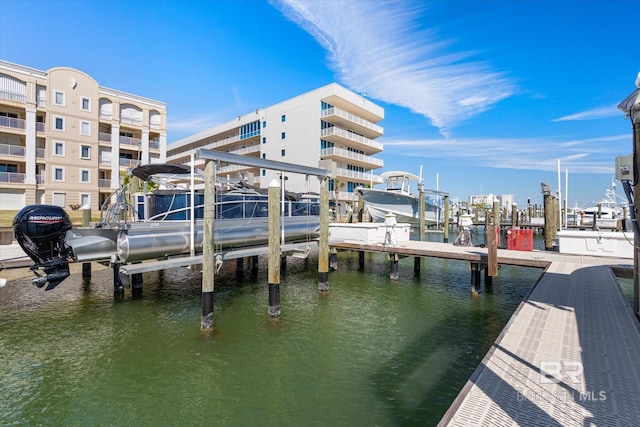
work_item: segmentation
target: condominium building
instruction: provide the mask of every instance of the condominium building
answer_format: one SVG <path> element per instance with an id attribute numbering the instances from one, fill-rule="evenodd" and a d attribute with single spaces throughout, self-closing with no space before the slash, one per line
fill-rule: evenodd
<path id="1" fill-rule="evenodd" d="M 78 70 L 66 67 L 58 67 L 44 71 L 0 60 L 0 210 L 15 210 L 34 203 L 52 204 L 69 208 L 88 206 L 95 210 L 120 185 L 123 172 L 135 165 L 166 161 L 166 103 L 100 86 L 92 77 Z"/>
<path id="2" fill-rule="evenodd" d="M 381 184 L 382 178 L 373 172 L 383 166 L 383 161 L 373 156 L 383 151 L 383 144 L 374 140 L 383 134 L 383 128 L 376 123 L 384 119 L 384 109 L 366 98 L 347 89 L 335 82 L 274 105 L 254 111 L 199 133 L 169 144 L 167 150 L 167 160 L 171 163 L 189 163 L 191 154 L 202 148 L 313 167 L 319 167 L 319 160 L 330 159 L 336 163 L 335 177 L 329 181 L 330 197 L 348 203 L 353 200 L 353 189 L 360 185 Z M 221 164 L 217 171 L 218 176 L 237 180 L 244 179 L 254 186 L 266 188 L 271 181 L 280 177 L 278 171 L 231 164 Z M 318 192 L 320 187 L 318 178 L 292 175 L 287 175 L 286 190 L 297 192 Z"/>

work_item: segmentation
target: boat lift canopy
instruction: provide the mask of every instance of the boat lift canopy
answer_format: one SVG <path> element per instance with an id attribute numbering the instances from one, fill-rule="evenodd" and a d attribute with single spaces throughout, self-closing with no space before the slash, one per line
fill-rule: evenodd
<path id="1" fill-rule="evenodd" d="M 286 172 L 317 176 L 317 177 L 322 178 L 331 176 L 330 172 L 325 169 L 293 164 L 289 163 L 263 159 L 212 150 L 202 149 L 198 149 L 197 154 L 198 158 L 206 160 L 220 161 L 233 164 L 281 171 Z"/>

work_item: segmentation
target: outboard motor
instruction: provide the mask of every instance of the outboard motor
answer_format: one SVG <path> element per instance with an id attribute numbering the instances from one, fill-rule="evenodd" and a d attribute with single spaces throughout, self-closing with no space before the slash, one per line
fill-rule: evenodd
<path id="1" fill-rule="evenodd" d="M 72 224 L 68 215 L 62 207 L 49 205 L 32 205 L 24 208 L 16 215 L 13 221 L 14 236 L 24 251 L 35 263 L 30 269 L 38 277 L 32 281 L 38 287 L 42 287 L 47 284 L 46 290 L 53 289 L 66 278 L 70 275 L 68 263 L 71 253 L 70 249 L 64 243 L 66 232 L 72 228 Z M 44 276 L 38 273 L 38 270 L 43 270 Z"/>

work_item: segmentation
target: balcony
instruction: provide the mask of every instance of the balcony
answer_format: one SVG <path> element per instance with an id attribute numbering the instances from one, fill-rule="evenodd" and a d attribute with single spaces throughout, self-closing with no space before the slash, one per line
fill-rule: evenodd
<path id="1" fill-rule="evenodd" d="M 102 155 L 100 155 L 99 160 L 99 165 L 111 165 L 111 153 L 107 153 L 109 154 L 108 156 Z"/>
<path id="2" fill-rule="evenodd" d="M 351 128 L 369 138 L 375 138 L 383 135 L 384 131 L 382 127 L 353 114 L 339 108 L 333 107 L 322 111 L 321 116 L 324 120 L 335 125 Z"/>
<path id="3" fill-rule="evenodd" d="M 126 116 L 122 115 L 120 119 L 120 122 L 137 126 L 142 126 L 142 119 L 136 117 Z"/>
<path id="4" fill-rule="evenodd" d="M 231 154 L 242 155 L 246 155 L 258 152 L 258 154 L 261 150 L 261 146 L 259 145 L 254 145 L 249 147 L 248 147 L 230 151 Z"/>
<path id="5" fill-rule="evenodd" d="M 104 179 L 102 178 L 97 181 L 99 181 L 98 184 L 99 188 L 110 188 L 111 184 L 111 179 Z"/>
<path id="6" fill-rule="evenodd" d="M 25 128 L 25 120 L 21 119 L 13 118 L 4 116 L 0 116 L 0 126 L 12 128 L 16 129 L 20 129 L 24 130 Z"/>
<path id="7" fill-rule="evenodd" d="M 36 122 L 36 131 L 39 132 L 45 132 L 46 130 L 46 124 L 43 122 Z"/>
<path id="8" fill-rule="evenodd" d="M 6 144 L 0 144 L 0 155 L 4 155 L 24 157 L 25 155 L 25 147 L 23 146 L 12 145 Z"/>
<path id="9" fill-rule="evenodd" d="M 109 142 L 110 144 L 111 140 L 111 134 L 109 133 L 103 132 L 99 132 L 98 138 L 99 136 L 99 141 Z"/>
<path id="10" fill-rule="evenodd" d="M 0 182 L 5 183 L 24 183 L 25 179 L 25 174 L 23 173 L 4 172 L 0 172 Z"/>
<path id="11" fill-rule="evenodd" d="M 149 149 L 160 149 L 160 141 L 152 140 L 150 140 L 149 143 Z"/>
<path id="12" fill-rule="evenodd" d="M 335 126 L 321 130 L 321 137 L 326 140 L 336 143 L 346 145 L 363 151 L 369 154 L 374 154 L 383 151 L 383 145 L 370 139 L 357 134 L 351 131 L 343 129 L 336 126 Z"/>
<path id="13" fill-rule="evenodd" d="M 24 94 L 16 93 L 18 92 L 6 91 L 0 90 L 0 99 L 2 99 L 16 102 L 25 103 L 26 101 L 26 97 Z"/>
<path id="14" fill-rule="evenodd" d="M 119 140 L 120 144 L 124 145 L 128 145 L 132 146 L 139 147 L 141 143 L 141 139 L 137 138 L 130 137 L 124 136 L 119 136 Z"/>
<path id="15" fill-rule="evenodd" d="M 45 179 L 43 174 L 37 174 L 36 177 L 36 184 L 43 184 L 45 183 Z"/>
<path id="16" fill-rule="evenodd" d="M 45 149 L 43 148 L 36 148 L 36 158 L 45 158 Z"/>
<path id="17" fill-rule="evenodd" d="M 383 177 L 376 175 L 374 175 L 370 172 L 359 172 L 350 170 L 343 168 L 336 168 L 336 175 L 338 179 L 342 178 L 343 180 L 346 179 L 350 181 L 357 181 L 365 183 L 379 184 L 383 183 Z"/>
<path id="18" fill-rule="evenodd" d="M 337 161 L 341 160 L 349 163 L 355 166 L 361 166 L 367 168 L 378 168 L 383 167 L 383 160 L 362 154 L 353 152 L 345 149 L 334 147 L 322 149 L 320 155 L 324 158 L 328 158 Z"/>
<path id="19" fill-rule="evenodd" d="M 236 136 L 226 137 L 222 139 L 210 142 L 197 148 L 192 149 L 172 154 L 167 156 L 167 162 L 174 162 L 180 160 L 187 161 L 184 159 L 188 159 L 192 153 L 195 154 L 199 148 L 213 150 L 241 141 L 243 141 L 248 144 L 250 140 L 246 135 L 241 136 L 239 135 L 234 135 Z M 260 134 L 259 132 L 255 132 L 250 138 L 258 137 L 259 139 Z"/>
<path id="20" fill-rule="evenodd" d="M 139 160 L 135 159 L 120 158 L 119 160 L 119 164 L 121 167 L 132 168 L 136 167 Z"/>
<path id="21" fill-rule="evenodd" d="M 221 167 L 217 170 L 217 174 L 220 175 L 225 174 L 242 171 L 254 169 L 258 169 L 250 166 L 238 165 L 229 165 L 227 166 Z"/>
<path id="22" fill-rule="evenodd" d="M 36 100 L 37 106 L 40 107 L 46 107 L 46 97 L 37 97 Z"/>

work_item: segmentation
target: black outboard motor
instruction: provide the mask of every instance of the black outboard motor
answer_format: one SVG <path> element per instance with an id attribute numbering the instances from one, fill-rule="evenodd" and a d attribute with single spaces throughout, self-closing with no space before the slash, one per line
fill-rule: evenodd
<path id="1" fill-rule="evenodd" d="M 68 263 L 71 252 L 64 242 L 66 232 L 72 228 L 72 224 L 66 212 L 60 206 L 42 205 L 32 205 L 24 208 L 16 215 L 13 221 L 13 227 L 14 235 L 24 252 L 36 263 L 30 268 L 38 277 L 32 281 L 36 286 L 41 287 L 48 284 L 45 290 L 53 289 L 70 274 Z M 37 270 L 44 270 L 45 276 L 40 275 Z"/>

